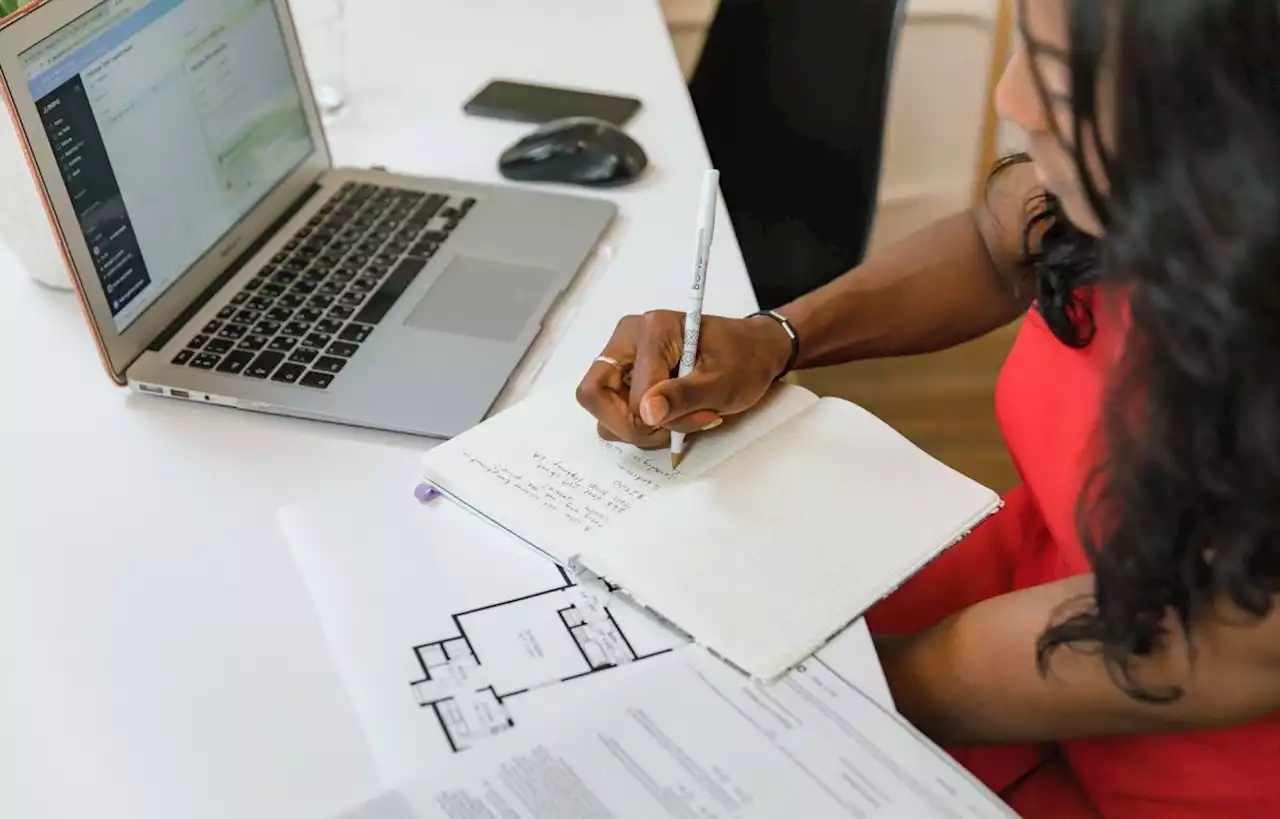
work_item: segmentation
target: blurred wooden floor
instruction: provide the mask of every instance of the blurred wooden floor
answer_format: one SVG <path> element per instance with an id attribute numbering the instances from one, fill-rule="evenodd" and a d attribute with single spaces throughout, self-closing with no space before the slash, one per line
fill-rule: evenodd
<path id="1" fill-rule="evenodd" d="M 925 356 L 856 363 L 801 373 L 799 383 L 820 394 L 840 396 L 865 407 L 938 459 L 998 492 L 1016 485 L 1018 481 L 994 419 L 993 396 L 995 380 L 1016 334 L 1016 325 L 954 349 Z"/>

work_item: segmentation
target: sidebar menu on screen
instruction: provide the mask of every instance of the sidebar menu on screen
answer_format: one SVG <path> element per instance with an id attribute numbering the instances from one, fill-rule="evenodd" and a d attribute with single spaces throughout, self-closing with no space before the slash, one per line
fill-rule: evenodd
<path id="1" fill-rule="evenodd" d="M 75 77 L 37 101 L 41 118 L 100 280 L 113 316 L 117 314 L 147 288 L 151 281 L 91 106 L 80 78 Z"/>

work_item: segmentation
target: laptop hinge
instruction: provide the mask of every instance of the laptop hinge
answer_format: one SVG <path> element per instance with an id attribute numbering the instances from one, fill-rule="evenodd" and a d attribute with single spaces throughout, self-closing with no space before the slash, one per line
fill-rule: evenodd
<path id="1" fill-rule="evenodd" d="M 274 222 L 241 254 L 168 326 L 147 346 L 150 351 L 159 351 L 231 280 L 264 246 L 277 236 L 280 230 L 320 191 L 322 186 L 318 182 L 311 186 L 283 212 L 281 216 Z"/>

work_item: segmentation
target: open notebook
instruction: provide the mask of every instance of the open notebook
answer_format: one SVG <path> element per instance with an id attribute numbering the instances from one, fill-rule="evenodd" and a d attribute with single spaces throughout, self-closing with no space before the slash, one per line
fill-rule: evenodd
<path id="1" fill-rule="evenodd" d="M 716 654 L 758 679 L 772 681 L 812 654 L 875 603 L 999 508 L 999 496 L 927 455 L 873 415 L 848 401 L 819 397 L 799 387 L 779 385 L 761 405 L 712 432 L 694 436 L 679 471 L 671 470 L 667 450 L 649 452 L 599 439 L 594 419 L 577 405 L 571 389 L 543 390 L 427 453 L 422 463 L 424 481 L 569 568 L 601 577 Z"/>

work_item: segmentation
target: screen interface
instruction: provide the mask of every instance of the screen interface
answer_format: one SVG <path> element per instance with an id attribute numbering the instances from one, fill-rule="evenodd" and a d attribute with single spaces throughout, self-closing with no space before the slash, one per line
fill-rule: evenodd
<path id="1" fill-rule="evenodd" d="M 21 55 L 28 83 L 118 331 L 125 331 L 315 149 L 289 60 L 281 24 L 271 0 L 108 0 Z"/>

